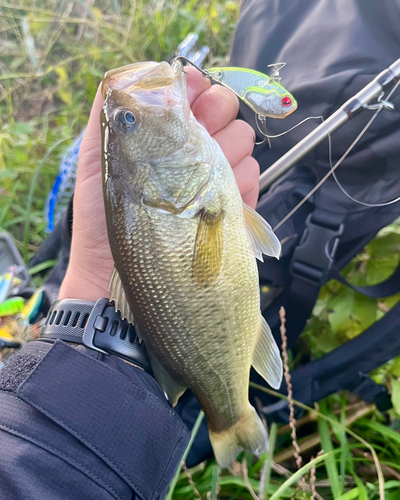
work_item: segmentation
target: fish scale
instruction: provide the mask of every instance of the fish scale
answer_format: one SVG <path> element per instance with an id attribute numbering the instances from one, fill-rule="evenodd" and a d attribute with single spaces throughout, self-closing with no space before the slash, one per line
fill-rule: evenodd
<path id="1" fill-rule="evenodd" d="M 251 331 L 256 333 L 259 307 L 258 279 L 255 261 L 250 249 L 244 229 L 242 236 L 242 255 L 232 255 L 241 248 L 237 240 L 225 246 L 221 280 L 215 286 L 202 290 L 195 290 L 191 278 L 192 254 L 198 224 L 177 218 L 170 214 L 162 214 L 150 209 L 151 216 L 145 216 L 142 209 L 129 211 L 129 220 L 135 219 L 135 229 L 130 234 L 132 244 L 127 244 L 124 231 L 115 234 L 116 245 L 121 249 L 123 271 L 120 275 L 125 288 L 132 290 L 130 305 L 148 350 L 157 351 L 159 360 L 172 369 L 184 386 L 189 387 L 197 394 L 204 408 L 211 407 L 206 411 L 209 423 L 217 429 L 228 428 L 241 417 L 247 403 L 247 388 L 234 384 L 230 392 L 225 393 L 225 385 L 214 387 L 211 392 L 202 386 L 216 374 L 226 380 L 236 377 L 248 379 L 254 342 L 247 345 L 242 343 Z M 249 282 L 248 260 L 253 263 L 251 286 L 253 292 L 246 302 L 241 301 L 240 308 L 232 295 L 235 291 L 234 281 L 238 280 L 243 283 Z M 221 421 L 220 411 L 215 412 L 221 401 L 238 400 L 238 391 L 244 404 L 240 404 L 238 412 L 226 421 Z M 241 348 L 233 352 L 239 359 L 237 367 L 227 355 L 226 343 L 231 343 L 230 331 L 239 323 L 243 326 L 234 343 L 239 343 Z M 219 318 L 219 325 L 225 327 L 218 329 L 218 344 L 208 344 L 197 339 L 205 339 L 209 331 L 214 331 Z M 192 366 L 204 374 L 209 368 L 213 373 L 196 383 L 192 379 Z M 226 216 L 226 232 L 230 233 L 229 219 L 236 220 L 235 212 L 241 212 L 241 201 L 235 192 L 239 205 L 230 216 Z M 128 220 L 116 220 L 115 227 L 126 228 Z M 238 188 L 231 177 L 232 188 Z M 199 309 L 198 303 L 203 303 L 206 307 Z M 225 311 L 225 317 L 221 317 L 221 310 Z M 149 331 L 153 332 L 150 337 L 145 334 Z M 139 267 L 135 273 L 135 263 Z M 248 321 L 251 315 L 254 321 Z M 175 235 L 172 243 L 171 234 Z M 126 202 L 121 200 L 121 206 Z"/>

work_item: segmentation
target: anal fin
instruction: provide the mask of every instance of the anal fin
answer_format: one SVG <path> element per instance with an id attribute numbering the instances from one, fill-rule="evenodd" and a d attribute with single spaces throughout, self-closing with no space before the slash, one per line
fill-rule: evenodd
<path id="1" fill-rule="evenodd" d="M 279 389 L 282 380 L 283 370 L 281 356 L 278 347 L 268 324 L 261 314 L 261 331 L 254 351 L 252 365 L 257 372 L 264 378 L 269 385 L 275 389 Z"/>
<path id="2" fill-rule="evenodd" d="M 126 319 L 130 323 L 133 325 L 135 324 L 134 317 L 126 298 L 125 292 L 118 272 L 114 266 L 110 279 L 108 287 L 110 291 L 110 301 L 115 301 L 115 307 L 116 311 L 120 311 L 122 319 Z"/>
<path id="3" fill-rule="evenodd" d="M 269 256 L 275 257 L 279 259 L 281 251 L 281 245 L 279 240 L 265 219 L 249 206 L 243 203 L 245 225 L 250 243 L 256 258 L 263 262 L 262 254 Z"/>
<path id="4" fill-rule="evenodd" d="M 183 385 L 178 383 L 174 380 L 172 378 L 158 360 L 154 356 L 149 356 L 153 372 L 155 378 L 162 388 L 167 395 L 170 402 L 172 406 L 176 405 L 181 395 L 185 392 L 187 388 Z"/>

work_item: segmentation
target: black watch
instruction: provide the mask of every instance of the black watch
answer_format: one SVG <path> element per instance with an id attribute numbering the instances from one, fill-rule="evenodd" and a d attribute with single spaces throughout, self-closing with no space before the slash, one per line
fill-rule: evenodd
<path id="1" fill-rule="evenodd" d="M 151 374 L 151 367 L 144 344 L 140 342 L 133 325 L 122 319 L 119 311 L 115 311 L 115 306 L 105 297 L 96 302 L 68 299 L 59 300 L 53 303 L 49 311 L 40 335 L 40 339 L 60 340 L 82 344 L 103 354 L 113 354 L 138 366 Z"/>

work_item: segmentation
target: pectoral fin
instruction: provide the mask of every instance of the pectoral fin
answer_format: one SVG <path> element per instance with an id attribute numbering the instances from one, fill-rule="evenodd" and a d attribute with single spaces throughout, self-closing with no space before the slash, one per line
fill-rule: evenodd
<path id="1" fill-rule="evenodd" d="M 222 226 L 224 215 L 223 210 L 219 215 L 215 216 L 203 210 L 200 213 L 200 219 L 197 232 L 193 259 L 192 272 L 193 279 L 196 285 L 202 287 L 209 285 L 215 281 L 220 274 L 222 264 L 223 244 L 223 226 Z"/>
<path id="2" fill-rule="evenodd" d="M 125 319 L 134 326 L 134 317 L 126 298 L 125 292 L 123 288 L 119 274 L 115 267 L 114 267 L 111 275 L 108 287 L 110 291 L 110 300 L 115 302 L 115 307 L 116 311 L 120 310 L 122 319 Z"/>
<path id="3" fill-rule="evenodd" d="M 254 351 L 252 365 L 257 372 L 264 378 L 269 385 L 275 389 L 279 389 L 281 383 L 283 372 L 282 362 L 279 350 L 268 324 L 262 315 L 261 318 L 261 331 Z"/>
<path id="4" fill-rule="evenodd" d="M 250 207 L 243 203 L 245 224 L 249 240 L 257 259 L 263 261 L 262 254 L 275 257 L 279 259 L 281 251 L 281 246 L 279 240 L 268 223 L 267 223 L 263 217 Z"/>
<path id="5" fill-rule="evenodd" d="M 178 383 L 169 375 L 165 369 L 155 357 L 149 356 L 150 358 L 151 365 L 155 378 L 160 385 L 163 390 L 167 395 L 170 402 L 172 406 L 176 405 L 180 397 L 185 391 L 186 387 Z"/>

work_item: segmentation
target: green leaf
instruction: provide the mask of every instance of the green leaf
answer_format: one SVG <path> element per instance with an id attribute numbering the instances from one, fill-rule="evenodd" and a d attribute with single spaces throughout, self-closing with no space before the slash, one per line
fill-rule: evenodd
<path id="1" fill-rule="evenodd" d="M 395 232 L 391 232 L 381 237 L 378 237 L 371 241 L 367 248 L 368 253 L 369 253 L 375 257 L 379 257 L 390 256 L 394 254 L 398 254 L 400 250 L 400 234 Z"/>
<path id="2" fill-rule="evenodd" d="M 361 499 L 359 487 L 356 487 L 339 496 L 340 497 L 335 497 L 335 500 L 355 500 L 355 499 L 359 500 Z"/>
<path id="3" fill-rule="evenodd" d="M 372 285 L 380 282 L 386 279 L 391 276 L 396 267 L 398 262 L 398 258 L 397 254 L 392 254 L 386 258 L 382 258 L 372 259 L 367 262 L 366 269 L 366 280 L 368 285 Z"/>
<path id="4" fill-rule="evenodd" d="M 335 457 L 332 455 L 328 455 L 334 450 L 330 435 L 330 427 L 327 421 L 320 418 L 318 420 L 318 428 L 321 440 L 322 449 L 328 453 L 327 458 L 325 460 L 325 464 L 329 479 L 331 488 L 332 494 L 335 499 L 341 495 L 340 482 L 338 472 L 336 465 Z M 321 413 L 326 414 L 327 410 L 326 401 L 321 401 L 319 405 L 319 409 Z"/>
<path id="5" fill-rule="evenodd" d="M 399 415 L 400 417 L 400 381 L 398 378 L 395 378 L 391 379 L 391 390 L 392 388 L 391 395 L 391 400 L 394 408 L 398 416 Z"/>
<path id="6" fill-rule="evenodd" d="M 365 421 L 366 425 L 370 428 L 375 431 L 383 437 L 400 445 L 400 433 L 394 430 L 389 427 L 373 421 Z"/>
<path id="7" fill-rule="evenodd" d="M 370 326 L 376 321 L 377 317 L 377 304 L 376 300 L 369 298 L 357 293 L 355 297 L 352 315 L 360 324 L 363 330 L 367 329 Z"/>
<path id="8" fill-rule="evenodd" d="M 332 330 L 335 332 L 338 328 L 340 324 L 349 319 L 351 313 L 353 309 L 355 297 L 355 293 L 350 289 L 344 286 L 332 299 L 328 301 L 327 306 L 330 312 L 328 317 Z"/>
<path id="9" fill-rule="evenodd" d="M 211 485 L 210 500 L 215 500 L 217 496 L 217 492 L 220 476 L 220 468 L 217 464 L 212 466 L 212 480 Z"/>
<path id="10" fill-rule="evenodd" d="M 391 373 L 396 377 L 400 377 L 400 355 L 393 360 L 393 361 L 390 368 Z"/>

